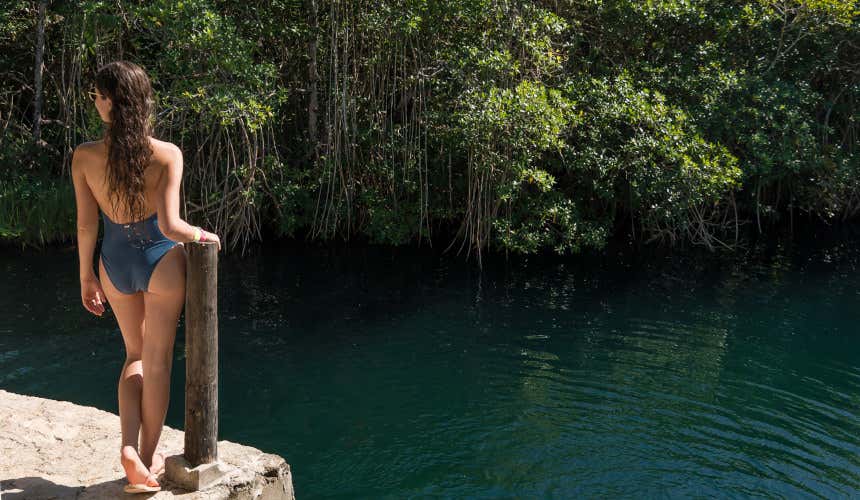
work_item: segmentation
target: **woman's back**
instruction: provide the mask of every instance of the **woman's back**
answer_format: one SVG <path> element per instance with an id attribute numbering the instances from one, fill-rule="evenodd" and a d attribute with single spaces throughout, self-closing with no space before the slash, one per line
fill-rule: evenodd
<path id="1" fill-rule="evenodd" d="M 123 206 L 114 207 L 110 200 L 110 194 L 107 179 L 107 147 L 104 142 L 100 140 L 81 144 L 78 151 L 86 155 L 86 163 L 85 176 L 88 184 L 101 210 L 111 221 L 121 224 L 138 221 L 132 219 Z M 170 143 L 150 137 L 150 142 L 153 153 L 144 172 L 144 196 L 146 200 L 144 208 L 145 217 L 149 216 L 156 212 L 158 193 L 168 156 L 168 148 L 175 147 Z"/>

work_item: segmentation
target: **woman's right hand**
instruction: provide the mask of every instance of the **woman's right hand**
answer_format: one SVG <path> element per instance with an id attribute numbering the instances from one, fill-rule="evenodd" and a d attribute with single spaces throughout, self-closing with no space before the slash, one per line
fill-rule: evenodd
<path id="1" fill-rule="evenodd" d="M 99 281 L 95 276 L 90 276 L 80 280 L 81 288 L 81 299 L 84 307 L 93 314 L 101 317 L 105 311 L 104 304 L 107 300 Z"/>
<path id="2" fill-rule="evenodd" d="M 218 251 L 221 249 L 221 244 L 219 236 L 217 234 L 206 231 L 201 228 L 201 237 L 200 242 L 216 242 Z"/>

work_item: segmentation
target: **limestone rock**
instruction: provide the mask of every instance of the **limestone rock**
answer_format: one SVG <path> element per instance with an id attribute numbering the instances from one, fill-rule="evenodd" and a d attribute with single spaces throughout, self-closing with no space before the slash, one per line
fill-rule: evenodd
<path id="1" fill-rule="evenodd" d="M 224 440 L 218 442 L 219 462 L 231 470 L 223 482 L 206 490 L 190 492 L 168 481 L 163 473 L 157 478 L 163 489 L 155 494 L 129 495 L 122 490 L 127 481 L 119 459 L 121 438 L 119 416 L 93 407 L 81 406 L 73 403 L 17 394 L 0 389 L 0 497 L 4 500 L 75 499 L 85 500 L 126 498 L 206 500 L 226 499 L 295 500 L 289 464 L 280 456 L 263 452 L 255 448 Z M 182 454 L 184 439 L 183 431 L 164 426 L 158 450 L 168 456 Z"/>

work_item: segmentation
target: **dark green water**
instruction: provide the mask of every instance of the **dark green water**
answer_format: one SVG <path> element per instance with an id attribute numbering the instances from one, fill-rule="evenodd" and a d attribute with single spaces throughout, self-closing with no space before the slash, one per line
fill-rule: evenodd
<path id="1" fill-rule="evenodd" d="M 488 262 L 480 275 L 472 264 L 419 252 L 370 248 L 333 250 L 285 248 L 260 252 L 246 259 L 222 256 L 220 275 L 220 437 L 284 456 L 291 463 L 298 498 L 395 498 L 754 497 L 860 497 L 860 272 L 860 238 L 846 238 L 803 250 L 778 247 L 745 254 L 740 261 L 652 256 L 644 263 L 623 263 L 611 254 L 599 259 L 534 259 L 518 263 Z M 9 250 L 0 255 L 0 387 L 10 391 L 70 401 L 117 412 L 116 383 L 124 354 L 119 331 L 111 312 L 99 320 L 80 307 L 75 249 L 23 255 Z M 179 327 L 168 426 L 183 426 L 184 331 Z"/>

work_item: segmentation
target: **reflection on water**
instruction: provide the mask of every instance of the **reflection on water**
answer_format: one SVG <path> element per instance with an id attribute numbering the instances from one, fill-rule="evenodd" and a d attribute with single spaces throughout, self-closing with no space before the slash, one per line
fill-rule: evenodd
<path id="1" fill-rule="evenodd" d="M 220 340 L 220 437 L 280 454 L 292 464 L 297 492 L 301 497 L 396 498 L 413 496 L 476 497 L 679 496 L 860 496 L 860 377 L 858 239 L 845 238 L 813 248 L 753 247 L 737 258 L 650 257 L 645 264 L 617 258 L 525 259 L 507 264 L 487 260 L 482 274 L 470 264 L 417 251 L 370 248 L 324 249 L 311 247 L 262 250 L 248 259 L 223 256 L 219 276 Z M 124 354 L 113 314 L 89 317 L 80 305 L 75 249 L 23 256 L 9 252 L 0 257 L 5 279 L 0 285 L 0 388 L 91 405 L 116 413 L 115 386 Z M 184 325 L 179 326 L 168 426 L 183 427 Z"/>

